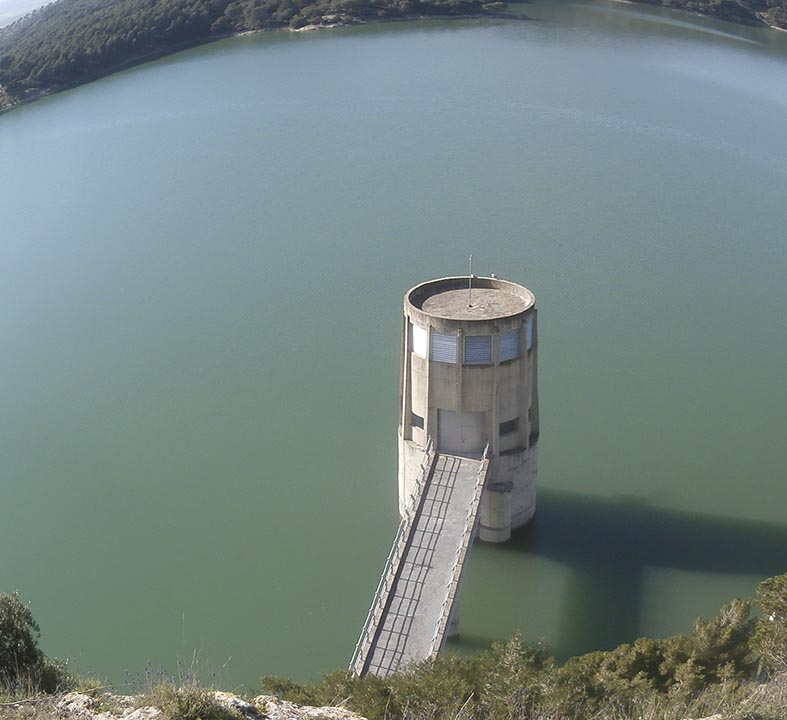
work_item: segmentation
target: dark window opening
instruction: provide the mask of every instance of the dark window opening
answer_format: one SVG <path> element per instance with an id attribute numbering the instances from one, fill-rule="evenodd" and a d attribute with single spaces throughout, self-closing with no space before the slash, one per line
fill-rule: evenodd
<path id="1" fill-rule="evenodd" d="M 411 423 L 412 427 L 423 429 L 424 427 L 424 418 L 414 413 L 411 413 Z"/>
<path id="2" fill-rule="evenodd" d="M 519 428 L 519 417 L 499 424 L 499 432 L 500 436 L 517 432 Z"/>

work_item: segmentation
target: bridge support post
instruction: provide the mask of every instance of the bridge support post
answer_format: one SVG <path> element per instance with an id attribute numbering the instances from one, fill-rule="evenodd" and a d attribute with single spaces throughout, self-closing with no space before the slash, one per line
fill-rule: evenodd
<path id="1" fill-rule="evenodd" d="M 454 603 L 451 615 L 449 619 L 448 626 L 446 634 L 448 638 L 454 638 L 459 636 L 460 632 L 460 613 L 459 608 L 460 602 L 458 596 Z"/>

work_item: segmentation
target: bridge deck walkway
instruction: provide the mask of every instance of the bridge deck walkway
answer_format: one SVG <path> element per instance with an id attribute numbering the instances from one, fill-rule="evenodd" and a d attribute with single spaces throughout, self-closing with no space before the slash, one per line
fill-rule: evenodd
<path id="1" fill-rule="evenodd" d="M 368 673 L 385 676 L 411 663 L 435 656 L 444 644 L 457 594 L 465 559 L 475 533 L 480 497 L 488 468 L 488 461 L 443 454 L 434 454 L 427 450 L 420 479 L 410 509 L 401 524 L 352 662 L 351 670 L 360 675 Z"/>

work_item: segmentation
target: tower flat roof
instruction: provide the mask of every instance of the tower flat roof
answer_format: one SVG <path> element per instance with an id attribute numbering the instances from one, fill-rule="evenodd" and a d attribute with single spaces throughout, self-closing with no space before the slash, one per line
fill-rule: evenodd
<path id="1" fill-rule="evenodd" d="M 481 320 L 487 321 L 517 315 L 531 308 L 535 303 L 535 298 L 532 292 L 521 285 L 496 278 L 474 277 L 472 281 L 472 291 L 468 290 L 469 278 L 465 276 L 439 279 L 427 282 L 413 288 L 406 296 L 411 305 L 430 316 L 450 320 L 466 321 Z"/>
<path id="2" fill-rule="evenodd" d="M 448 319 L 465 320 L 483 319 L 485 320 L 514 315 L 526 310 L 530 304 L 525 298 L 507 292 L 492 288 L 473 288 L 471 293 L 466 288 L 459 290 L 450 290 L 431 296 L 424 301 L 421 309 L 428 314 Z"/>

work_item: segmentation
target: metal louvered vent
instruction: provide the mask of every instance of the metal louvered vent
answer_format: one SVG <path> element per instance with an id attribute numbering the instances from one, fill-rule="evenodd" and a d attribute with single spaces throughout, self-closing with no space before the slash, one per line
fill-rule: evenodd
<path id="1" fill-rule="evenodd" d="M 503 362 L 520 357 L 520 330 L 516 329 L 505 333 L 501 333 L 499 337 L 499 362 Z"/>
<path id="2" fill-rule="evenodd" d="M 431 359 L 438 362 L 457 363 L 457 336 L 435 332 L 433 331 L 431 335 L 432 346 L 431 349 Z"/>
<path id="3" fill-rule="evenodd" d="M 491 336 L 467 336 L 465 339 L 465 344 L 464 365 L 484 365 L 492 363 L 492 340 Z"/>

